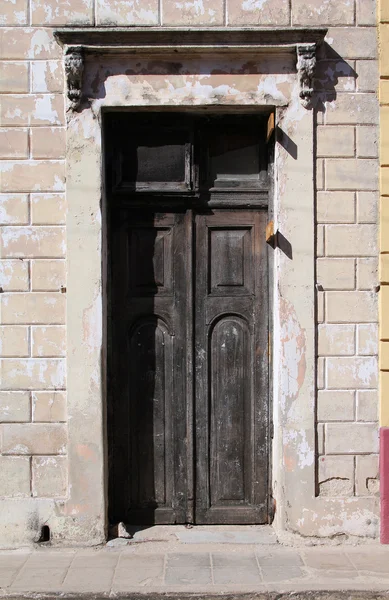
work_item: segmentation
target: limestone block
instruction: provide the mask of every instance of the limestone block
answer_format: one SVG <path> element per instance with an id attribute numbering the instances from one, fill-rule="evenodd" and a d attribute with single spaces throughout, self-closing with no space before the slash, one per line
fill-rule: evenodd
<path id="1" fill-rule="evenodd" d="M 66 421 L 67 417 L 66 404 L 66 392 L 57 390 L 48 392 L 38 391 L 32 392 L 32 417 L 34 422 L 61 422 Z"/>
<path id="2" fill-rule="evenodd" d="M 356 416 L 358 421 L 377 421 L 378 417 L 378 394 L 377 390 L 357 390 L 356 412 Z"/>
<path id="3" fill-rule="evenodd" d="M 17 26 L 26 25 L 28 22 L 28 0 L 3 0 L 1 7 L 0 20 L 0 26 L 9 26 L 13 25 Z"/>
<path id="4" fill-rule="evenodd" d="M 353 322 L 360 323 L 373 322 L 377 321 L 377 296 L 374 292 L 360 291 L 329 291 L 326 295 L 326 318 L 329 323 L 346 323 Z"/>
<path id="5" fill-rule="evenodd" d="M 324 160 L 322 159 L 317 159 L 316 162 L 316 190 L 320 190 L 324 189 Z"/>
<path id="6" fill-rule="evenodd" d="M 50 498 L 64 496 L 66 495 L 67 487 L 67 458 L 63 456 L 45 456 L 35 457 L 32 457 L 32 495 L 35 497 L 46 497 Z"/>
<path id="7" fill-rule="evenodd" d="M 317 362 L 317 385 L 318 389 L 324 389 L 325 385 L 325 363 L 326 359 L 323 357 L 318 357 Z"/>
<path id="8" fill-rule="evenodd" d="M 59 291 L 62 287 L 66 287 L 66 266 L 65 261 L 55 260 L 33 260 L 31 263 L 31 271 L 32 291 Z"/>
<path id="9" fill-rule="evenodd" d="M 354 192 L 327 192 L 322 191 L 317 193 L 317 221 L 320 223 L 354 223 L 355 219 L 355 196 Z"/>
<path id="10" fill-rule="evenodd" d="M 365 290 L 373 290 L 378 284 L 378 269 L 377 258 L 357 258 L 357 285 L 358 289 Z"/>
<path id="11" fill-rule="evenodd" d="M 0 61 L 0 93 L 18 93 L 29 92 L 29 66 L 27 62 Z"/>
<path id="12" fill-rule="evenodd" d="M 326 324 L 319 325 L 318 330 L 318 353 L 322 356 L 329 356 L 342 355 L 346 356 L 355 354 L 355 325 Z"/>
<path id="13" fill-rule="evenodd" d="M 356 143 L 357 157 L 362 158 L 374 158 L 378 157 L 378 128 L 375 126 L 357 126 L 356 129 Z"/>
<path id="14" fill-rule="evenodd" d="M 63 326 L 47 326 L 35 327 L 35 326 L 31 328 L 32 342 L 32 357 L 61 357 L 65 356 L 66 350 L 66 328 Z"/>
<path id="15" fill-rule="evenodd" d="M 0 394 L 0 422 L 29 422 L 31 418 L 31 412 L 30 393 L 26 391 L 17 391 L 13 392 L 3 391 Z"/>
<path id="16" fill-rule="evenodd" d="M 65 256 L 66 249 L 65 244 L 65 227 L 50 227 L 32 226 L 30 227 L 4 227 L 0 248 L 0 257 L 5 258 L 28 257 L 33 258 L 37 257 L 42 258 L 60 258 Z"/>
<path id="17" fill-rule="evenodd" d="M 378 84 L 379 79 L 378 62 L 377 60 L 360 60 L 356 61 L 357 85 L 357 90 L 360 92 L 376 92 Z"/>
<path id="18" fill-rule="evenodd" d="M 365 224 L 359 225 L 326 225 L 326 252 L 327 256 L 358 256 L 362 257 L 367 256 L 376 256 L 377 252 L 377 234 L 375 225 Z"/>
<path id="19" fill-rule="evenodd" d="M 357 221 L 360 223 L 376 223 L 378 220 L 378 210 L 379 196 L 378 192 L 370 192 L 358 191 L 357 194 Z"/>
<path id="20" fill-rule="evenodd" d="M 324 255 L 324 226 L 322 225 L 317 225 L 316 232 L 316 256 L 319 257 L 323 257 Z"/>
<path id="21" fill-rule="evenodd" d="M 355 412 L 355 392 L 350 390 L 338 391 L 320 390 L 318 393 L 318 398 L 317 417 L 319 421 L 353 421 Z"/>
<path id="22" fill-rule="evenodd" d="M 326 59 L 320 59 L 317 63 L 314 78 L 314 88 L 318 91 L 327 90 L 333 92 L 335 88 L 336 92 L 343 91 L 355 91 L 356 85 L 356 79 L 357 75 L 355 69 L 355 61 L 352 60 L 347 62 L 342 60 Z"/>
<path id="23" fill-rule="evenodd" d="M 383 370 L 389 371 L 389 341 L 380 341 L 379 346 L 379 367 L 382 371 Z"/>
<path id="24" fill-rule="evenodd" d="M 6 161 L 0 162 L 0 191 L 9 192 L 23 192 L 27 190 L 36 191 L 63 191 L 65 188 L 65 165 L 64 161 L 41 161 L 27 160 L 25 161 Z"/>
<path id="25" fill-rule="evenodd" d="M 263 2 L 252 2 L 245 0 L 227 0 L 227 13 L 228 25 L 274 25 L 290 25 L 290 15 L 289 2 L 286 0 L 266 0 Z"/>
<path id="26" fill-rule="evenodd" d="M 0 456 L 0 497 L 23 497 L 30 496 L 30 457 L 22 457 Z"/>
<path id="27" fill-rule="evenodd" d="M 29 154 L 28 141 L 28 129 L 8 128 L 0 128 L 0 159 L 12 159 L 17 158 L 19 159 L 28 158 Z"/>
<path id="28" fill-rule="evenodd" d="M 0 357 L 29 357 L 29 331 L 27 326 L 0 326 Z"/>
<path id="29" fill-rule="evenodd" d="M 323 157 L 353 157 L 355 152 L 354 127 L 350 126 L 319 126 L 317 129 L 317 155 Z"/>
<path id="30" fill-rule="evenodd" d="M 59 389 L 64 388 L 65 384 L 65 361 L 62 359 L 41 359 L 35 358 L 33 359 L 3 359 L 0 364 L 2 371 L 2 379 L 0 383 L 0 389 L 11 390 L 17 390 L 21 389 L 32 390 Z"/>
<path id="31" fill-rule="evenodd" d="M 93 25 L 93 0 L 32 0 L 31 5 L 32 25 L 47 25 L 51 26 L 56 25 Z"/>
<path id="32" fill-rule="evenodd" d="M 96 7 L 96 19 L 97 25 L 105 26 L 158 25 L 159 23 L 159 11 L 158 0 L 145 0 L 140 3 L 136 2 L 129 3 L 124 0 L 97 0 Z M 185 5 L 180 3 L 182 8 Z M 163 24 L 166 25 L 165 18 Z M 198 10 L 201 11 L 200 5 Z"/>
<path id="33" fill-rule="evenodd" d="M 356 456 L 356 477 L 355 481 L 356 487 L 356 496 L 379 496 L 379 464 L 378 455 L 369 455 L 367 456 Z"/>
<path id="34" fill-rule="evenodd" d="M 14 28 L 2 27 L 0 30 L 0 59 L 32 59 L 36 58 L 43 59 L 49 58 L 53 59 L 62 57 L 62 50 L 58 43 L 55 41 L 52 28 L 26 28 L 22 27 Z"/>
<path id="35" fill-rule="evenodd" d="M 64 91 L 64 80 L 63 61 L 53 60 L 44 61 L 42 60 L 31 62 L 31 74 L 32 92 L 37 93 L 56 92 L 60 93 Z"/>
<path id="36" fill-rule="evenodd" d="M 204 0 L 200 3 L 180 2 L 176 0 L 163 0 L 163 21 L 165 25 L 173 25 L 191 26 L 195 25 L 214 26 L 224 24 L 224 4 L 223 0 Z M 154 12 L 157 18 L 158 11 L 154 9 Z M 153 15 L 153 10 L 149 12 Z M 239 1 L 234 4 L 239 4 Z"/>
<path id="37" fill-rule="evenodd" d="M 322 286 L 324 290 L 351 290 L 355 289 L 355 262 L 353 259 L 321 258 L 317 260 L 317 282 Z"/>
<path id="38" fill-rule="evenodd" d="M 357 326 L 357 353 L 360 355 L 376 355 L 378 352 L 378 323 L 370 323 L 368 324 L 361 324 Z"/>
<path id="39" fill-rule="evenodd" d="M 63 94 L 26 95 L 10 95 L 3 96 L 0 108 L 0 121 L 3 126 L 48 125 L 52 126 L 64 124 L 64 98 Z"/>
<path id="40" fill-rule="evenodd" d="M 324 440 L 324 424 L 319 423 L 317 426 L 317 441 L 318 453 L 319 455 L 324 454 L 325 447 Z"/>
<path id="41" fill-rule="evenodd" d="M 356 0 L 356 9 L 357 25 L 362 26 L 375 26 L 377 21 L 377 11 L 376 0 Z"/>
<path id="42" fill-rule="evenodd" d="M 325 303 L 325 293 L 323 292 L 318 291 L 317 294 L 317 323 L 321 323 L 324 322 L 325 318 L 325 309 L 324 311 Z"/>
<path id="43" fill-rule="evenodd" d="M 376 160 L 366 159 L 326 159 L 326 187 L 330 190 L 341 190 L 345 189 L 350 190 L 378 190 L 378 165 Z"/>
<path id="44" fill-rule="evenodd" d="M 31 222 L 35 225 L 56 225 L 65 224 L 66 220 L 66 203 L 64 194 L 31 194 Z"/>
<path id="45" fill-rule="evenodd" d="M 368 389 L 377 388 L 377 382 L 378 367 L 376 357 L 330 357 L 326 359 L 327 371 L 327 385 L 328 389 L 351 389 L 355 388 Z"/>
<path id="46" fill-rule="evenodd" d="M 379 24 L 379 34 L 380 46 L 383 48 L 389 48 L 389 24 Z M 382 77 L 389 77 L 389 59 L 388 52 L 386 51 L 384 52 L 380 52 L 379 60 L 380 64 L 380 73 Z"/>
<path id="47" fill-rule="evenodd" d="M 347 0 L 328 0 L 324 2 L 321 0 L 292 0 L 292 21 L 293 25 L 315 26 L 334 25 L 352 25 L 354 22 L 354 3 Z"/>
<path id="48" fill-rule="evenodd" d="M 29 291 L 29 276 L 28 261 L 12 260 L 0 260 L 0 285 L 4 292 L 21 291 Z"/>
<path id="49" fill-rule="evenodd" d="M 65 295 L 60 293 L 41 293 L 0 294 L 2 314 L 1 312 L 1 324 L 63 324 L 65 317 Z"/>
<path id="50" fill-rule="evenodd" d="M 320 496 L 332 497 L 341 496 L 341 497 L 354 495 L 354 456 L 321 456 L 319 460 L 319 490 Z"/>
<path id="51" fill-rule="evenodd" d="M 28 198 L 27 194 L 0 194 L 0 225 L 18 225 L 27 224 L 29 221 L 29 211 Z"/>
<path id="52" fill-rule="evenodd" d="M 351 125 L 364 124 L 378 124 L 378 102 L 375 95 L 367 93 L 349 94 L 343 93 L 339 93 L 334 101 L 327 104 L 326 120 L 328 125 L 341 124 L 339 125 L 347 124 Z"/>
<path id="53" fill-rule="evenodd" d="M 33 159 L 58 159 L 65 158 L 66 150 L 66 142 L 65 129 L 56 127 L 51 128 L 43 127 L 32 128 L 31 133 L 31 151 Z"/>
<path id="54" fill-rule="evenodd" d="M 328 423 L 325 428 L 326 444 L 326 452 L 329 454 L 353 454 L 378 453 L 378 428 L 376 424 L 362 423 Z"/>
<path id="55" fill-rule="evenodd" d="M 66 426 L 63 424 L 53 424 L 29 423 L 27 424 L 5 424 L 1 425 L 3 442 L 3 455 L 14 454 L 47 455 L 64 454 L 66 450 L 67 436 Z"/>
<path id="56" fill-rule="evenodd" d="M 387 254 L 381 254 L 380 257 L 380 282 L 388 284 L 389 282 L 389 255 Z"/>
<path id="57" fill-rule="evenodd" d="M 328 45 L 338 54 L 344 59 L 373 59 L 377 57 L 377 33 L 375 28 L 335 27 L 329 29 L 325 39 Z M 319 24 L 324 25 L 323 22 Z"/>

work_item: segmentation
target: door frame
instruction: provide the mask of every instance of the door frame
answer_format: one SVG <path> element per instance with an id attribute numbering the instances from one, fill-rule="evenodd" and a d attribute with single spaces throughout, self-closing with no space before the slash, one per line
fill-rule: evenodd
<path id="1" fill-rule="evenodd" d="M 274 208 L 274 223 L 294 250 L 292 259 L 279 249 L 271 253 L 274 272 L 274 283 L 272 291 L 274 336 L 273 351 L 273 417 L 274 421 L 272 490 L 277 504 L 274 525 L 279 532 L 287 530 L 313 536 L 324 527 L 326 531 L 337 531 L 337 525 L 329 526 L 326 516 L 338 501 L 315 497 L 315 396 L 314 181 L 314 113 L 301 106 L 297 74 L 291 70 L 290 76 L 281 75 L 283 96 L 263 97 L 257 83 L 252 91 L 249 76 L 242 75 L 242 86 L 237 95 L 226 95 L 221 104 L 220 96 L 204 96 L 201 76 L 189 101 L 177 86 L 175 74 L 164 74 L 164 81 L 172 81 L 168 104 L 176 110 L 208 109 L 211 104 L 215 109 L 239 111 L 275 108 L 278 139 L 275 149 Z M 116 96 L 118 78 L 126 78 L 130 63 L 138 64 L 141 58 L 115 57 L 115 70 L 112 75 L 105 71 L 104 96 L 93 86 L 101 61 L 87 64 L 88 78 L 84 88 L 89 99 L 82 111 L 69 113 L 67 134 L 68 265 L 68 350 L 69 465 L 70 495 L 66 503 L 67 538 L 90 543 L 104 540 L 108 529 L 106 495 L 107 476 L 105 410 L 106 337 L 105 324 L 106 283 L 106 234 L 104 185 L 102 179 L 102 162 L 104 143 L 101 127 L 102 110 L 161 110 L 167 103 L 165 89 L 149 93 L 154 80 L 145 79 L 145 94 L 140 101 L 139 87 L 127 87 L 125 98 Z M 340 509 L 345 514 L 341 528 L 355 532 L 354 524 L 361 504 L 342 500 Z M 247 61 L 247 57 L 231 58 L 234 70 Z M 293 61 L 293 55 L 288 48 L 276 60 Z M 270 77 L 275 91 L 276 71 Z M 84 266 L 80 273 L 80 247 Z M 111 64 L 112 57 L 107 56 L 107 64 Z"/>

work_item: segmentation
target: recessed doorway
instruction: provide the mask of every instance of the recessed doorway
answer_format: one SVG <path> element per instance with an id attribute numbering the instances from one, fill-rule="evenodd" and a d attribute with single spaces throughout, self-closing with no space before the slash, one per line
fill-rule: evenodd
<path id="1" fill-rule="evenodd" d="M 258 524 L 268 522 L 269 486 L 269 307 L 268 264 L 265 231 L 268 218 L 269 177 L 266 138 L 267 116 L 169 113 L 121 113 L 105 113 L 106 188 L 108 211 L 108 388 L 109 518 L 111 523 L 146 524 L 194 523 L 199 524 Z"/>

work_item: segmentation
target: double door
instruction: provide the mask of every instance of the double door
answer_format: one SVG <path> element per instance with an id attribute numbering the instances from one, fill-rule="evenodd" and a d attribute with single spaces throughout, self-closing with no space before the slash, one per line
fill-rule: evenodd
<path id="1" fill-rule="evenodd" d="M 262 210 L 235 209 L 176 210 L 161 212 L 126 207 L 114 212 L 111 220 L 109 340 L 110 366 L 108 411 L 109 437 L 109 521 L 137 524 L 158 523 L 234 524 L 268 522 L 269 417 L 268 412 L 268 307 L 267 252 L 265 240 L 266 212 Z"/>

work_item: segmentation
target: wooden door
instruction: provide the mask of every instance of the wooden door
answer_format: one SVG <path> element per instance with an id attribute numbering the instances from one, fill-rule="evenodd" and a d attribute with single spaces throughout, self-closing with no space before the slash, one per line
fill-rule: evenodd
<path id="1" fill-rule="evenodd" d="M 120 114 L 105 115 L 107 170 L 106 184 L 109 208 L 108 400 L 109 518 L 112 523 L 267 523 L 269 442 L 268 385 L 268 307 L 267 256 L 265 238 L 269 182 L 266 159 L 263 116 L 143 115 Z"/>
<path id="2" fill-rule="evenodd" d="M 265 237 L 266 213 L 259 211 L 233 211 L 215 210 L 210 214 L 196 215 L 195 371 L 196 409 L 196 523 L 264 523 L 267 518 L 268 445 L 268 349 L 267 262 Z"/>
<path id="3" fill-rule="evenodd" d="M 110 521 L 136 524 L 185 522 L 187 518 L 187 376 L 190 359 L 187 342 L 187 322 L 190 303 L 187 284 L 190 220 L 185 212 L 159 213 L 154 211 L 138 212 L 123 209 L 114 216 L 112 226 L 111 270 L 112 274 L 111 347 L 111 372 L 109 412 Z"/>

